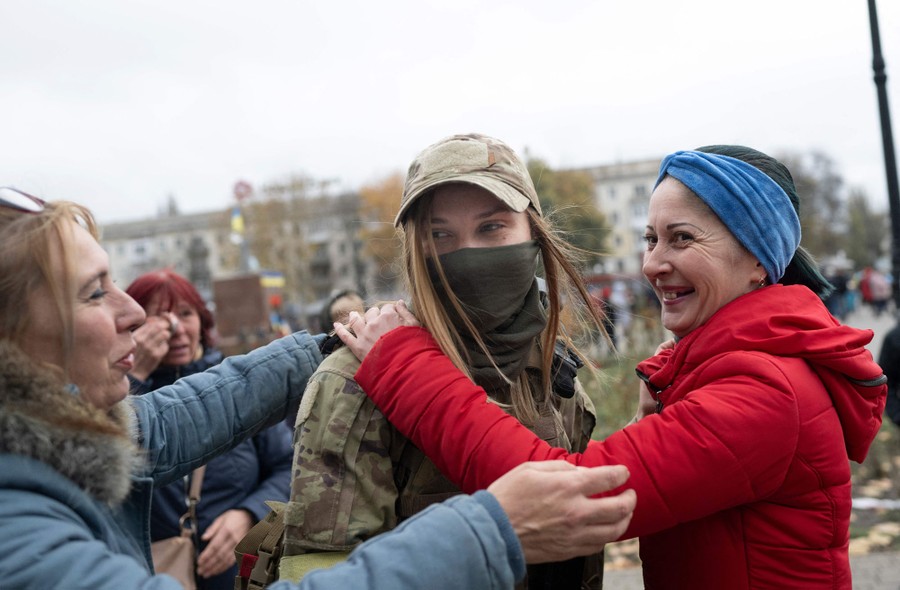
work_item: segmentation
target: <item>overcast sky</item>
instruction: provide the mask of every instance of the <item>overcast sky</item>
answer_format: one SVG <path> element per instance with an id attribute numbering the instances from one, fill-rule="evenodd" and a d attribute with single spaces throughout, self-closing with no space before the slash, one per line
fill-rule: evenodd
<path id="1" fill-rule="evenodd" d="M 556 167 L 586 166 L 662 156 L 671 151 L 713 143 L 741 143 L 769 152 L 822 150 L 832 157 L 848 184 L 866 189 L 876 206 L 887 207 L 883 156 L 866 0 L 556 0 L 433 1 L 233 0 L 2 0 L 0 8 L 0 184 L 10 184 L 49 198 L 67 198 L 87 204 L 102 222 L 153 216 L 171 193 L 186 212 L 224 208 L 232 203 L 232 186 L 241 178 L 258 187 L 297 174 L 338 181 L 335 187 L 353 189 L 405 169 L 419 149 L 449 134 L 474 131 L 492 134 Z M 900 1 L 879 0 L 878 10 L 895 138 L 900 136 Z"/>

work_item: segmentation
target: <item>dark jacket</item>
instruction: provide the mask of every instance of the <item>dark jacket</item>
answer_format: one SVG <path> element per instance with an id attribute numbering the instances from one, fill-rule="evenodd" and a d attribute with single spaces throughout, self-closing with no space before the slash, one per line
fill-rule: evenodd
<path id="1" fill-rule="evenodd" d="M 261 520 L 269 511 L 265 500 L 286 502 L 289 496 L 292 456 L 290 432 L 279 423 L 240 444 L 230 451 L 210 461 L 205 472 L 198 509 L 198 536 L 202 536 L 209 525 L 220 515 L 229 509 L 242 509 L 250 512 L 255 522 Z M 154 490 L 151 514 L 151 540 L 155 541 L 179 535 L 179 519 L 185 512 L 186 487 L 191 477 Z M 152 373 L 146 382 L 132 381 L 134 393 L 139 395 L 172 384 L 179 378 L 203 371 L 220 363 L 223 358 L 222 352 L 211 348 L 197 361 L 178 367 L 162 366 Z M 237 565 L 216 576 L 200 580 L 201 590 L 232 590 L 237 570 Z M 201 542 L 201 551 L 207 543 Z"/>
<path id="2" fill-rule="evenodd" d="M 879 357 L 879 363 L 888 379 L 888 395 L 884 413 L 895 425 L 900 426 L 900 325 L 896 325 L 884 338 Z"/>

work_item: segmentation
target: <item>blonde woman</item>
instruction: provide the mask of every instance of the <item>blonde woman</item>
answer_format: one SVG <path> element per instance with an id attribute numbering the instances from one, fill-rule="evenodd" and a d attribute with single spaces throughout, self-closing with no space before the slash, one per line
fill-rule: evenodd
<path id="1" fill-rule="evenodd" d="M 246 355 L 226 358 L 221 364 L 141 396 L 128 396 L 128 374 L 133 368 L 136 348 L 133 331 L 145 321 L 144 309 L 114 283 L 91 213 L 82 206 L 62 201 L 47 202 L 10 187 L 0 187 L 0 362 L 0 577 L 3 589 L 181 589 L 183 585 L 168 575 L 154 575 L 150 560 L 149 513 L 154 486 L 166 485 L 281 419 L 297 401 L 320 358 L 320 338 L 299 331 Z M 331 588 L 453 589 L 458 588 L 508 588 L 525 574 L 523 561 L 580 555 L 623 533 L 634 507 L 633 493 L 612 503 L 587 497 L 623 484 L 628 475 L 625 468 L 582 470 L 560 463 L 516 468 L 485 492 L 454 498 L 363 546 L 340 567 L 317 571 L 298 584 L 272 583 L 271 590 Z M 558 516 L 544 509 L 544 504 L 568 506 L 566 513 Z"/>

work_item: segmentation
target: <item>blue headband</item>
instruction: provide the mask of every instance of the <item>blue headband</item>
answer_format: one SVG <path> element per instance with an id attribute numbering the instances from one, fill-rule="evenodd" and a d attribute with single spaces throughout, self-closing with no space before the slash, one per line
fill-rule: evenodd
<path id="1" fill-rule="evenodd" d="M 742 245 L 757 258 L 767 272 L 770 282 L 774 283 L 780 280 L 799 245 L 801 233 L 799 218 L 787 194 L 773 179 L 755 167 L 739 159 L 716 154 L 694 151 L 679 151 L 669 155 L 662 161 L 655 187 L 668 175 L 680 181 L 709 206 Z"/>

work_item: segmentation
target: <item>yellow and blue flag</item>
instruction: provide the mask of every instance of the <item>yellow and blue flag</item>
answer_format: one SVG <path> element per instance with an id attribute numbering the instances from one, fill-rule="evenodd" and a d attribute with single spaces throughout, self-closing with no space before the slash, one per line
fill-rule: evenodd
<path id="1" fill-rule="evenodd" d="M 244 234 L 244 221 L 242 215 L 241 210 L 239 206 L 234 206 L 232 210 L 231 217 L 231 229 L 233 233 L 240 234 Z"/>

